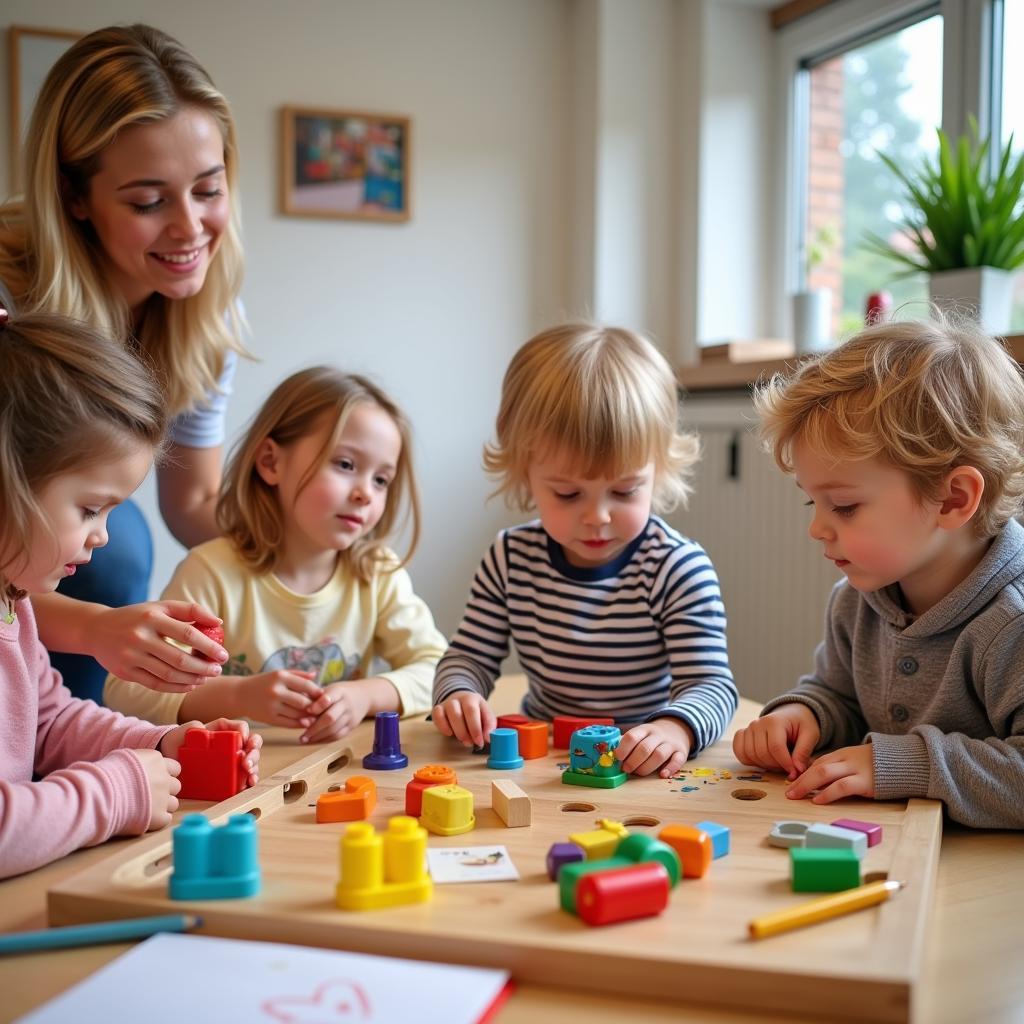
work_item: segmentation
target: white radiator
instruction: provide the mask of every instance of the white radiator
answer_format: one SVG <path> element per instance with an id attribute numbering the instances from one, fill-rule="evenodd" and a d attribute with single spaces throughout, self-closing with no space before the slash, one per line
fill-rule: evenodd
<path id="1" fill-rule="evenodd" d="M 790 475 L 782 474 L 751 432 L 751 404 L 690 398 L 686 418 L 701 436 L 703 451 L 688 509 L 675 511 L 667 518 L 676 529 L 703 545 L 719 574 L 727 614 L 730 663 L 741 695 L 763 701 L 792 686 L 813 664 L 814 649 L 822 639 L 826 598 L 840 574 L 823 556 L 821 546 L 806 535 L 812 513 Z"/>

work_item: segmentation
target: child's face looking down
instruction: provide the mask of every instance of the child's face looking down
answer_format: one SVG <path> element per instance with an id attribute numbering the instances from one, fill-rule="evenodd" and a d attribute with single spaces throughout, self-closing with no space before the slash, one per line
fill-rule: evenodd
<path id="1" fill-rule="evenodd" d="M 541 459 L 533 458 L 528 473 L 528 485 L 545 530 L 562 548 L 569 563 L 578 567 L 598 567 L 613 561 L 644 529 L 650 517 L 655 476 L 653 462 L 615 478 L 584 478 L 578 475 L 578 460 L 563 452 L 555 452 Z"/>
<path id="2" fill-rule="evenodd" d="M 899 582 L 905 592 L 917 590 L 942 560 L 953 534 L 939 526 L 940 503 L 921 498 L 905 472 L 875 459 L 841 462 L 821 458 L 800 442 L 792 450 L 797 485 L 805 492 L 814 511 L 808 530 L 810 537 L 822 544 L 824 556 L 837 564 L 856 591 L 871 592 Z"/>
<path id="3" fill-rule="evenodd" d="M 280 447 L 269 441 L 273 464 L 268 478 L 266 465 L 261 465 L 261 474 L 267 482 L 277 485 L 285 521 L 286 543 L 296 556 L 346 550 L 376 526 L 385 511 L 389 489 L 397 471 L 402 444 L 398 427 L 385 411 L 373 404 L 360 404 L 350 414 L 334 449 L 305 486 L 299 486 L 334 427 L 332 423 L 286 447 Z"/>
<path id="4" fill-rule="evenodd" d="M 38 522 L 33 525 L 26 563 L 16 564 L 13 582 L 19 588 L 34 594 L 52 592 L 64 577 L 72 575 L 78 566 L 89 562 L 93 549 L 104 546 L 108 540 L 106 525 L 109 512 L 133 493 L 145 477 L 152 462 L 153 452 L 147 445 L 138 445 L 131 448 L 126 456 L 115 461 L 96 464 L 50 480 L 37 495 L 37 499 L 50 524 Z"/>

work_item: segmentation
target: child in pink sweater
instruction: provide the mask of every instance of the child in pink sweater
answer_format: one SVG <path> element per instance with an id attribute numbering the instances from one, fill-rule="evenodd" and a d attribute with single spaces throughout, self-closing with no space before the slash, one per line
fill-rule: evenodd
<path id="1" fill-rule="evenodd" d="M 177 805 L 179 764 L 173 760 L 191 723 L 172 728 L 158 727 L 70 696 L 40 642 L 28 593 L 52 593 L 59 581 L 89 561 L 92 550 L 105 544 L 107 513 L 139 486 L 160 446 L 165 422 L 163 395 L 135 356 L 83 325 L 56 317 L 28 316 L 13 319 L 0 309 L 0 700 L 5 711 L 0 719 L 0 878 L 18 874 L 115 835 L 134 835 L 167 826 Z M 243 723 L 220 718 L 205 727 L 243 733 L 249 785 L 255 784 L 261 739 Z"/>

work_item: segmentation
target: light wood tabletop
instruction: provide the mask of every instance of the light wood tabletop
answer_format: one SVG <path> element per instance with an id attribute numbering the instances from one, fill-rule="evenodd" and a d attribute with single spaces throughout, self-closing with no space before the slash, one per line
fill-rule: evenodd
<path id="1" fill-rule="evenodd" d="M 934 909 L 924 968 L 920 981 L 915 1020 L 929 1024 L 957 1022 L 1007 1022 L 1024 1020 L 1024 973 L 1019 970 L 1019 952 L 1024 931 L 1024 837 L 1020 833 L 975 831 L 945 826 Z M 504 1024 L 559 1020 L 559 1024 L 590 1024 L 594 1019 L 715 1024 L 792 1023 L 792 1016 L 739 1012 L 685 1004 L 685 998 L 671 1004 L 642 997 L 628 998 L 522 983 L 497 1019 Z M 121 944 L 0 957 L 0 1021 L 12 1021 L 62 992 L 131 947 Z M 30 874 L 0 882 L 0 930 L 6 932 L 46 927 L 46 892 L 55 885 L 138 840 L 118 840 L 93 849 L 81 851 Z M 265 778 L 311 751 L 290 742 L 293 732 L 266 730 L 261 772 Z M 499 712 L 516 710 L 524 686 L 522 678 L 510 677 L 499 684 L 493 703 Z M 351 739 L 354 750 L 371 746 L 372 726 L 365 722 Z M 744 700 L 733 729 L 754 718 L 758 705 Z"/>

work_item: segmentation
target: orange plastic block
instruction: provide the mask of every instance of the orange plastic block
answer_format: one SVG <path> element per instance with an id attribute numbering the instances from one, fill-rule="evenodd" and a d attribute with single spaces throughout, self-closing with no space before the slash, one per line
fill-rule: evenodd
<path id="1" fill-rule="evenodd" d="M 241 733 L 234 731 L 212 731 L 193 727 L 186 732 L 185 739 L 176 756 L 181 766 L 179 778 L 181 788 L 178 796 L 182 799 L 220 801 L 235 795 L 245 788 L 247 773 L 244 764 Z"/>
<path id="2" fill-rule="evenodd" d="M 713 844 L 710 836 L 702 830 L 692 826 L 670 825 L 662 829 L 657 838 L 672 847 L 676 852 L 681 862 L 683 877 L 690 878 L 702 878 L 706 873 L 713 858 Z"/>
<path id="3" fill-rule="evenodd" d="M 363 820 L 369 816 L 376 804 L 376 783 L 366 776 L 353 776 L 346 780 L 344 790 L 329 790 L 318 797 L 316 807 L 316 822 L 321 823 L 344 822 Z"/>
<path id="4" fill-rule="evenodd" d="M 456 784 L 458 780 L 455 771 L 448 767 L 443 765 L 428 764 L 416 770 L 412 779 L 406 786 L 405 803 L 405 815 L 418 818 L 422 812 L 422 795 L 424 790 L 434 786 Z"/>
<path id="5" fill-rule="evenodd" d="M 611 726 L 615 724 L 613 718 L 603 717 L 590 717 L 556 716 L 553 720 L 553 746 L 558 749 L 569 749 L 572 733 L 589 725 L 606 725 Z"/>
<path id="6" fill-rule="evenodd" d="M 533 759 L 546 757 L 548 753 L 548 725 L 544 722 L 526 722 L 512 726 L 518 734 L 520 755 L 525 759 Z"/>

